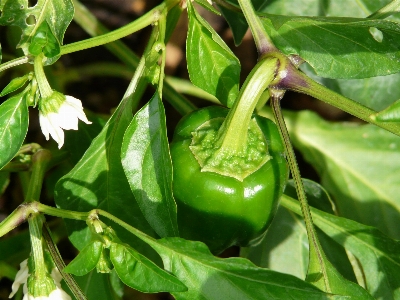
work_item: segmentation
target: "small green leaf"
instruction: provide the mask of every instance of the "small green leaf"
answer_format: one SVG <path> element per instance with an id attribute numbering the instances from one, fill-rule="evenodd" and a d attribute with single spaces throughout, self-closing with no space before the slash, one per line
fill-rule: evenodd
<path id="1" fill-rule="evenodd" d="M 34 35 L 31 37 L 31 42 L 28 48 L 30 53 L 34 55 L 39 55 L 42 51 L 46 57 L 51 58 L 57 56 L 60 52 L 60 45 L 57 40 L 54 36 L 45 20 L 38 28 Z"/>
<path id="2" fill-rule="evenodd" d="M 7 100 L 0 105 L 0 169 L 4 167 L 15 155 L 19 150 L 22 145 L 28 130 L 28 109 L 25 97 L 25 93 L 21 92 Z"/>
<path id="3" fill-rule="evenodd" d="M 191 300 L 195 299 L 208 300 L 213 300 L 230 299 L 234 300 L 279 299 L 348 299 L 350 298 L 326 294 L 309 284 L 293 276 L 276 272 L 266 269 L 257 267 L 248 260 L 241 258 L 231 258 L 225 259 L 214 257 L 203 243 L 189 241 L 179 238 L 164 238 L 153 244 L 152 246 L 161 256 L 164 262 L 165 268 L 170 271 L 180 279 L 188 288 L 188 292 L 180 293 L 176 292 L 172 295 L 178 300 Z"/>
<path id="4" fill-rule="evenodd" d="M 213 7 L 207 0 L 195 0 L 197 3 L 211 12 L 213 12 L 215 14 L 220 16 L 221 14 L 218 10 Z"/>
<path id="5" fill-rule="evenodd" d="M 110 257 L 116 271 L 121 280 L 127 285 L 137 290 L 148 293 L 153 293 L 165 291 L 166 292 L 182 292 L 187 290 L 186 286 L 177 279 L 177 278 L 160 268 L 152 262 L 132 248 L 131 247 L 116 243 L 112 243 L 110 250 Z"/>
<path id="6" fill-rule="evenodd" d="M 372 116 L 371 117 L 378 121 L 383 122 L 399 122 L 400 120 L 400 99 L 382 111 Z"/>
<path id="7" fill-rule="evenodd" d="M 161 237 L 172 236 L 178 236 L 177 211 L 175 202 L 172 191 L 172 164 L 169 153 L 169 149 L 166 130 L 165 115 L 162 103 L 157 92 L 152 99 L 134 116 L 125 133 L 121 151 L 122 165 L 134 196 L 148 222 Z"/>
<path id="8" fill-rule="evenodd" d="M 348 18 L 293 17 L 269 15 L 264 15 L 261 19 L 267 31 L 278 48 L 286 54 L 294 54 L 298 55 L 311 65 L 319 76 L 331 78 L 363 78 L 393 74 L 400 72 L 400 28 L 396 23 L 384 20 L 375 20 Z M 377 41 L 369 30 L 372 26 L 382 32 L 382 41 Z"/>
<path id="9" fill-rule="evenodd" d="M 4 96 L 15 91 L 24 86 L 24 85 L 28 80 L 30 76 L 33 76 L 30 74 L 26 74 L 26 75 L 12 79 L 8 85 L 4 88 L 0 94 L 0 97 Z"/>
<path id="10" fill-rule="evenodd" d="M 93 270 L 96 266 L 100 258 L 103 248 L 103 243 L 99 241 L 95 241 L 90 243 L 82 249 L 78 255 L 64 268 L 64 272 L 79 276 L 83 276 Z"/>
<path id="11" fill-rule="evenodd" d="M 240 62 L 225 43 L 208 23 L 200 17 L 194 9 L 190 1 L 188 1 L 189 27 L 186 44 L 186 53 L 188 65 L 189 76 L 193 84 L 203 89 L 207 92 L 217 97 L 220 102 L 231 108 L 238 95 L 240 70 Z"/>

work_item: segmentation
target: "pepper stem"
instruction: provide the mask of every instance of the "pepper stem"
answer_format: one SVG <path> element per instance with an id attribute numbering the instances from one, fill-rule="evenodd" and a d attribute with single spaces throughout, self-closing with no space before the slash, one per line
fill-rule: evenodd
<path id="1" fill-rule="evenodd" d="M 47 80 L 43 67 L 43 60 L 44 56 L 42 52 L 41 54 L 37 55 L 34 60 L 34 71 L 35 75 L 39 88 L 40 93 L 42 98 L 46 98 L 52 95 L 53 91 L 50 85 Z"/>
<path id="2" fill-rule="evenodd" d="M 239 154 L 245 149 L 247 141 L 247 134 L 251 118 L 259 99 L 263 93 L 268 87 L 275 77 L 276 72 L 278 65 L 278 59 L 268 57 L 258 62 L 247 78 L 234 105 L 227 116 L 219 131 L 219 136 L 217 141 L 217 145 L 220 146 L 218 152 L 222 154 L 228 153 L 231 154 Z"/>
<path id="3" fill-rule="evenodd" d="M 249 25 L 260 57 L 264 54 L 275 52 L 279 52 L 275 46 L 267 33 L 264 28 L 259 18 L 256 13 L 252 4 L 250 0 L 239 0 L 238 2 Z"/>

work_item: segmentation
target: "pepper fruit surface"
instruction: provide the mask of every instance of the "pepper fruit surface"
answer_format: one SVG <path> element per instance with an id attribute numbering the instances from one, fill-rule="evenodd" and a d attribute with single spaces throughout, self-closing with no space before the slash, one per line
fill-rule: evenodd
<path id="1" fill-rule="evenodd" d="M 256 245 L 263 237 L 277 210 L 279 199 L 283 192 L 288 178 L 288 168 L 284 155 L 284 147 L 278 129 L 274 122 L 266 118 L 254 115 L 252 119 L 260 129 L 266 142 L 267 152 L 269 156 L 268 160 L 252 173 L 245 176 L 242 180 L 212 171 L 203 171 L 191 148 L 193 143 L 192 139 L 203 125 L 211 120 L 224 119 L 230 110 L 222 107 L 214 106 L 197 110 L 186 116 L 177 125 L 170 148 L 173 165 L 173 189 L 178 211 L 178 224 L 181 236 L 186 239 L 201 241 L 208 245 L 211 251 L 216 254 L 233 245 L 238 245 L 243 247 Z"/>

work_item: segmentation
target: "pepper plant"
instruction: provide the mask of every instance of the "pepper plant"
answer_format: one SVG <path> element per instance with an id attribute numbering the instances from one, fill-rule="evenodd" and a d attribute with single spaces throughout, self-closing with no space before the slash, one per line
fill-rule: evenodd
<path id="1" fill-rule="evenodd" d="M 165 0 L 125 26 L 109 32 L 78 0 L 39 0 L 33 5 L 27 0 L 2 0 L 0 22 L 6 31 L 19 26 L 21 34 L 15 45 L 18 55 L 5 53 L 0 71 L 7 74 L 16 69 L 20 73 L 2 88 L 0 111 L 0 185 L 3 196 L 9 196 L 7 186 L 21 184 L 23 199 L 0 224 L 0 277 L 15 282 L 8 289 L 11 297 L 30 299 L 131 299 L 130 288 L 145 293 L 167 292 L 176 299 L 400 299 L 400 204 L 399 200 L 400 96 L 400 1 L 379 0 L 339 1 L 279 0 L 274 1 L 252 0 Z M 133 76 L 117 108 L 108 116 L 84 109 L 86 101 L 65 94 L 58 82 L 69 79 L 49 75 L 62 56 L 99 46 L 106 46 Z M 244 82 L 240 83 L 241 63 L 232 50 L 200 13 L 200 8 L 217 15 L 229 24 L 235 44 L 239 45 L 249 28 L 258 53 L 258 60 Z M 187 68 L 190 80 L 165 77 L 167 43 L 180 17 L 189 19 L 186 43 Z M 308 95 L 356 117 L 356 122 L 328 122 L 314 112 L 281 110 L 287 90 Z M 122 42 L 122 38 L 147 28 L 152 29 L 141 56 L 137 56 Z M 92 37 L 71 43 L 62 43 L 72 19 Z M 317 170 L 318 182 L 303 178 L 293 150 Z M 77 250 L 68 261 L 60 254 L 59 241 L 64 235 Z M 167 101 L 183 118 L 175 127 L 166 117 L 164 105 Z M 30 137 L 29 119 L 39 125 L 48 143 Z M 188 93 L 211 102 L 199 109 L 182 91 L 182 86 L 189 86 Z M 54 203 L 43 203 L 42 189 L 53 196 Z M 146 88 L 152 89 L 153 96 L 147 96 Z"/>

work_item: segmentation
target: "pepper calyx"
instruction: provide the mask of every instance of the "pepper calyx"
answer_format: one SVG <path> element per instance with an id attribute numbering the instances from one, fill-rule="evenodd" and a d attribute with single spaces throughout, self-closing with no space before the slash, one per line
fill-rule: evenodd
<path id="1" fill-rule="evenodd" d="M 269 155 L 267 143 L 264 136 L 255 119 L 250 120 L 247 136 L 246 144 L 241 152 L 223 151 L 218 143 L 219 137 L 219 130 L 223 123 L 225 118 L 213 118 L 200 126 L 192 134 L 192 141 L 189 147 L 200 166 L 202 172 L 212 172 L 226 176 L 232 177 L 242 182 L 247 177 L 262 167 L 268 161 L 273 158 Z"/>

